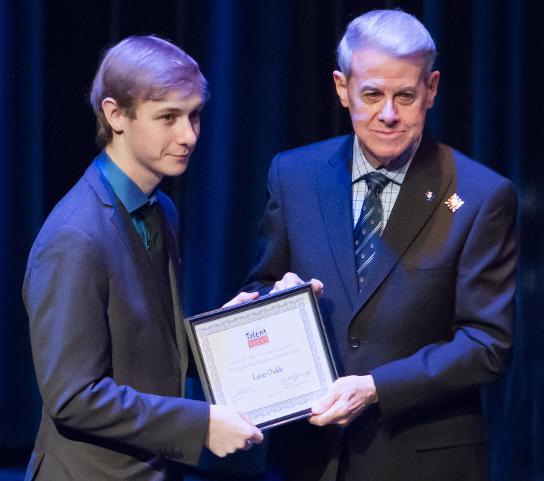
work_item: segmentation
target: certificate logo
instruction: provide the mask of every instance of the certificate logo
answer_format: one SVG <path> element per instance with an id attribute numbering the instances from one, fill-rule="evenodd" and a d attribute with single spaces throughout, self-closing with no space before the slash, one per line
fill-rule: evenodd
<path id="1" fill-rule="evenodd" d="M 246 333 L 246 337 L 249 348 L 253 348 L 264 344 L 268 344 L 270 341 L 265 328 L 261 330 L 251 331 Z"/>

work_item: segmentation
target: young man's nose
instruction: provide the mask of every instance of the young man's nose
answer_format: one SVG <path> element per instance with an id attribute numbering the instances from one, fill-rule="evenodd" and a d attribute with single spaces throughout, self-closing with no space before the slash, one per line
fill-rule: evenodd
<path id="1" fill-rule="evenodd" d="M 175 139 L 178 144 L 183 145 L 193 146 L 196 142 L 198 137 L 193 124 L 189 119 L 180 119 L 177 124 L 176 129 L 176 137 Z"/>

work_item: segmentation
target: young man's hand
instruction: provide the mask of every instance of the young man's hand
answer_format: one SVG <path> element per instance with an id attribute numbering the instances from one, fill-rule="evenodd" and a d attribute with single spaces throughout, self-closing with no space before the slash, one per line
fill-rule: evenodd
<path id="1" fill-rule="evenodd" d="M 210 405 L 210 413 L 208 433 L 205 445 L 211 452 L 220 457 L 224 457 L 228 454 L 231 454 L 238 450 L 250 449 L 253 444 L 260 444 L 263 440 L 263 434 L 248 418 L 229 407 L 216 405 Z"/>

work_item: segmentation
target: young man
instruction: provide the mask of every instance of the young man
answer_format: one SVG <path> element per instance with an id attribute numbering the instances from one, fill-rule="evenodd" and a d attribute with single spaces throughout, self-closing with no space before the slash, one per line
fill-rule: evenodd
<path id="1" fill-rule="evenodd" d="M 165 40 L 150 36 L 126 38 L 106 53 L 94 80 L 90 99 L 97 118 L 99 142 L 104 149 L 68 194 L 60 201 L 45 222 L 31 250 L 23 290 L 24 299 L 29 316 L 32 348 L 38 382 L 44 405 L 41 423 L 26 479 L 95 481 L 100 480 L 154 480 L 181 479 L 184 464 L 195 465 L 204 446 L 220 457 L 263 440 L 261 432 L 231 409 L 182 398 L 188 357 L 178 291 L 179 268 L 176 210 L 170 199 L 156 188 L 164 176 L 183 175 L 200 132 L 200 113 L 206 99 L 206 82 L 193 58 Z"/>
<path id="2" fill-rule="evenodd" d="M 425 118 L 435 99 L 440 75 L 434 70 L 435 44 L 425 27 L 411 15 L 395 10 L 379 10 L 362 15 L 351 22 L 338 48 L 339 70 L 332 74 L 341 104 L 350 112 L 354 133 L 280 154 L 272 162 L 269 178 L 269 199 L 262 224 L 263 248 L 245 290 L 280 290 L 314 276 L 324 284 L 320 306 L 341 374 L 327 395 L 314 406 L 310 424 L 299 423 L 277 429 L 271 435 L 272 457 L 286 479 L 334 481 L 428 481 L 489 480 L 486 439 L 478 387 L 501 376 L 507 366 L 511 348 L 516 270 L 516 195 L 509 181 L 451 148 L 438 143 L 424 132 Z"/>

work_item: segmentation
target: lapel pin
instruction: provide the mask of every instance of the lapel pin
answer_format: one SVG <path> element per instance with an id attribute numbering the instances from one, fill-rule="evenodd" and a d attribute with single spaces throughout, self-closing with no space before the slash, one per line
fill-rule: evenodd
<path id="1" fill-rule="evenodd" d="M 449 197 L 445 204 L 452 212 L 454 212 L 460 208 L 464 203 L 464 201 L 459 197 L 457 193 L 455 193 L 450 197 Z"/>
<path id="2" fill-rule="evenodd" d="M 427 191 L 425 194 L 425 200 L 428 202 L 430 202 L 434 200 L 434 193 L 431 191 Z"/>

